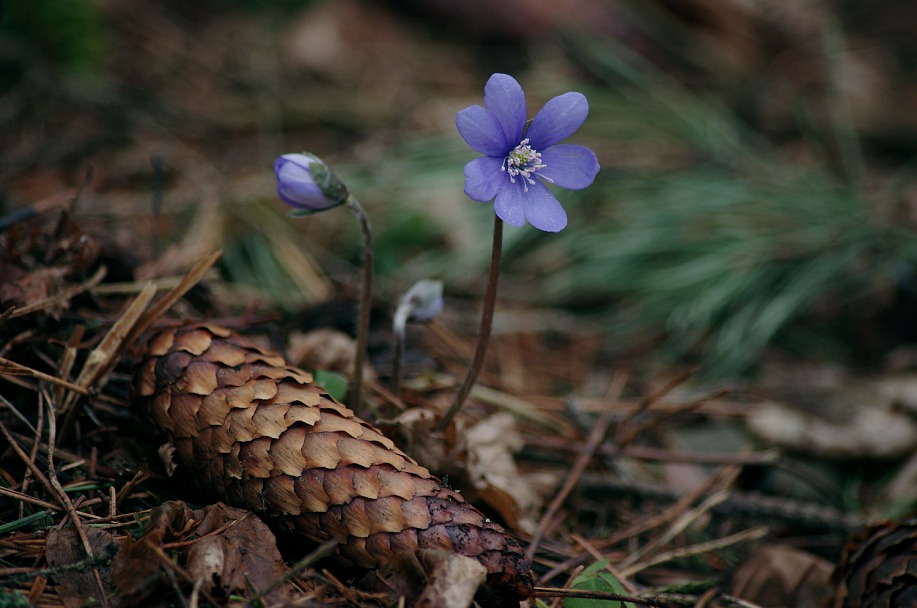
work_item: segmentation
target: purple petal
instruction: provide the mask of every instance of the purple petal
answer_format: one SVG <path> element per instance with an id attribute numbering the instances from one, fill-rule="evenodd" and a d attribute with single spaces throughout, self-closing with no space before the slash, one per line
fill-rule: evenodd
<path id="1" fill-rule="evenodd" d="M 583 146 L 574 144 L 558 144 L 541 150 L 541 160 L 547 167 L 538 171 L 537 175 L 543 178 L 548 178 L 550 182 L 557 186 L 573 190 L 583 189 L 592 184 L 600 168 L 595 154 L 589 149 Z"/>
<path id="2" fill-rule="evenodd" d="M 487 203 L 495 197 L 500 186 L 506 176 L 500 169 L 503 159 L 498 157 L 482 156 L 466 164 L 464 169 L 465 181 L 465 194 L 474 200 Z"/>
<path id="3" fill-rule="evenodd" d="M 485 86 L 485 107 L 498 117 L 507 140 L 514 147 L 522 138 L 527 116 L 527 111 L 524 93 L 518 82 L 509 75 L 496 73 L 492 75 Z"/>
<path id="4" fill-rule="evenodd" d="M 558 232 L 567 226 L 567 215 L 559 202 L 543 183 L 536 180 L 536 184 L 528 184 L 528 191 L 524 198 L 525 217 L 535 228 L 547 232 Z"/>
<path id="5" fill-rule="evenodd" d="M 479 106 L 471 106 L 458 112 L 456 116 L 456 126 L 461 136 L 470 147 L 480 153 L 490 156 L 505 156 L 516 143 L 508 144 L 500 121 L 495 114 Z"/>
<path id="6" fill-rule="evenodd" d="M 584 122 L 588 114 L 588 102 L 582 94 L 575 92 L 569 92 L 549 100 L 533 119 L 526 133 L 532 147 L 539 151 L 559 142 L 573 134 Z"/>
<path id="7" fill-rule="evenodd" d="M 503 182 L 496 195 L 494 203 L 494 210 L 497 216 L 506 223 L 512 226 L 523 226 L 525 223 L 525 199 L 528 195 L 524 190 L 523 183 L 518 179 L 514 184 L 507 179 Z"/>
<path id="8" fill-rule="evenodd" d="M 337 202 L 327 198 L 315 182 L 309 167 L 313 159 L 301 154 L 286 154 L 275 160 L 275 174 L 277 181 L 277 194 L 288 205 L 303 209 L 320 210 L 335 206 Z"/>

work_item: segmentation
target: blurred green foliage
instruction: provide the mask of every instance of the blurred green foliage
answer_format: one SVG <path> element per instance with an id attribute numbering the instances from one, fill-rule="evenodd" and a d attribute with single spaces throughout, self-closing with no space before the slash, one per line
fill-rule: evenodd
<path id="1" fill-rule="evenodd" d="M 5 0 L 0 9 L 0 30 L 4 37 L 17 42 L 26 53 L 36 53 L 50 64 L 68 70 L 93 72 L 100 68 L 105 57 L 107 42 L 107 30 L 105 20 L 96 3 L 90 0 Z"/>

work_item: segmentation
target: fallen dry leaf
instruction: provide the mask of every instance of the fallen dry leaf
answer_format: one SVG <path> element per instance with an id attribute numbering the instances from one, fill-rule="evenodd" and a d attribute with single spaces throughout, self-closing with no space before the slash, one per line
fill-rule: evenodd
<path id="1" fill-rule="evenodd" d="M 105 530 L 86 526 L 84 530 L 93 553 L 94 563 L 90 563 L 78 534 L 73 528 L 61 529 L 53 529 L 49 531 L 45 547 L 45 556 L 52 569 L 61 569 L 53 574 L 53 578 L 58 586 L 58 593 L 66 608 L 78 608 L 90 602 L 97 603 L 101 600 L 100 595 L 101 591 L 109 595 L 111 588 L 111 568 L 108 561 L 118 551 L 118 547 L 111 534 Z M 104 589 L 100 591 L 93 569 L 93 564 L 99 572 Z"/>
<path id="2" fill-rule="evenodd" d="M 218 503 L 194 512 L 194 519 L 202 522 L 195 530 L 195 535 L 203 538 L 190 546 L 185 553 L 188 571 L 196 578 L 204 581 L 205 587 L 220 588 L 227 594 L 247 595 L 253 589 L 259 591 L 265 588 L 284 573 L 285 567 L 277 546 L 275 537 L 264 522 L 249 511 Z M 265 599 L 281 603 L 292 589 L 288 584 L 266 595 Z M 218 531 L 214 536 L 206 536 Z"/>
<path id="3" fill-rule="evenodd" d="M 917 449 L 917 425 L 908 415 L 880 406 L 865 406 L 857 410 L 845 421 L 833 422 L 811 414 L 806 414 L 779 403 L 767 403 L 760 406 L 748 419 L 749 429 L 765 441 L 819 456 L 837 459 L 868 458 L 893 458 L 907 455 Z"/>
<path id="4" fill-rule="evenodd" d="M 421 608 L 466 608 L 471 605 L 476 593 L 486 578 L 487 569 L 476 560 L 452 552 L 426 549 L 413 553 L 399 553 L 384 567 L 368 575 L 364 581 L 364 585 L 391 598 L 393 605 L 403 597 L 407 606 Z"/>
<path id="5" fill-rule="evenodd" d="M 112 563 L 112 578 L 116 591 L 114 604 L 119 608 L 127 608 L 139 605 L 169 584 L 161 572 L 161 548 L 164 542 L 178 537 L 187 531 L 193 519 L 191 510 L 181 501 L 168 501 L 152 511 L 143 536 L 136 540 L 127 539 Z"/>
<path id="6" fill-rule="evenodd" d="M 529 514 L 536 512 L 542 499 L 516 465 L 513 454 L 521 448 L 524 442 L 516 428 L 513 416 L 507 413 L 496 413 L 481 420 L 463 434 L 466 453 L 467 473 L 479 496 L 501 515 L 510 526 L 528 533 L 534 533 L 536 523 Z"/>
<path id="7" fill-rule="evenodd" d="M 796 608 L 822 608 L 833 590 L 830 581 L 833 568 L 829 562 L 812 554 L 791 547 L 780 545 L 764 546 L 755 551 L 738 570 L 733 577 L 733 587 L 731 594 L 762 606 L 792 606 Z"/>

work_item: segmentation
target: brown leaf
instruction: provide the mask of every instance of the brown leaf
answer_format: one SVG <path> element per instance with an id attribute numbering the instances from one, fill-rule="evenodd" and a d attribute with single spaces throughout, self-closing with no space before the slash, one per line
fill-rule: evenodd
<path id="1" fill-rule="evenodd" d="M 408 606 L 419 607 L 468 608 L 486 577 L 487 569 L 476 560 L 451 552 L 439 550 L 421 550 L 415 553 L 400 553 L 394 556 L 390 562 L 364 579 L 363 586 L 390 597 L 393 604 L 404 597 Z"/>
<path id="2" fill-rule="evenodd" d="M 227 594 L 249 595 L 251 590 L 262 590 L 285 572 L 285 566 L 276 545 L 276 538 L 263 521 L 249 511 L 230 507 L 221 502 L 194 513 L 194 519 L 202 521 L 195 531 L 196 536 L 205 537 L 192 545 L 185 553 L 188 571 L 196 578 L 201 579 L 212 588 L 220 588 Z M 282 602 L 288 593 L 292 593 L 292 586 L 285 585 L 265 597 L 273 602 Z M 206 536 L 218 531 L 214 536 Z"/>
<path id="3" fill-rule="evenodd" d="M 184 533 L 192 521 L 192 511 L 181 501 L 170 501 L 153 510 L 144 533 L 139 539 L 126 541 L 112 563 L 112 578 L 117 592 L 113 604 L 119 608 L 126 608 L 139 605 L 168 583 L 161 574 L 161 557 L 157 549 L 161 549 L 163 543 Z"/>
<path id="4" fill-rule="evenodd" d="M 109 594 L 111 587 L 111 567 L 108 560 L 118 552 L 118 546 L 111 534 L 105 530 L 86 526 L 84 530 L 93 553 L 94 562 L 88 559 L 79 536 L 75 529 L 52 529 L 48 534 L 45 549 L 45 556 L 52 569 L 61 569 L 52 575 L 59 588 L 58 594 L 67 608 L 77 608 L 91 601 L 98 602 L 102 592 Z M 104 589 L 100 590 L 93 571 L 93 565 L 99 571 Z"/>
<path id="5" fill-rule="evenodd" d="M 762 547 L 752 555 L 739 569 L 733 577 L 734 583 L 732 594 L 762 606 L 792 606 L 798 608 L 822 608 L 831 591 L 830 579 L 832 567 L 826 560 L 791 547 L 779 545 Z"/>
<path id="6" fill-rule="evenodd" d="M 541 502 L 539 495 L 517 467 L 512 454 L 521 448 L 523 441 L 516 428 L 513 417 L 506 413 L 497 413 L 482 420 L 467 430 L 463 435 L 466 445 L 468 475 L 482 499 L 492 508 L 498 512 L 510 526 L 532 533 L 536 525 L 529 515 L 537 510 Z"/>

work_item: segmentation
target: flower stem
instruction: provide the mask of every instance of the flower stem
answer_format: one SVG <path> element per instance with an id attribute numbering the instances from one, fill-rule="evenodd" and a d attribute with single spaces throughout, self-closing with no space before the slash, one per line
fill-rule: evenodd
<path id="1" fill-rule="evenodd" d="M 366 354 L 368 338 L 372 293 L 373 259 L 372 237 L 369 219 L 363 208 L 353 195 L 348 195 L 346 202 L 347 206 L 355 215 L 359 221 L 361 227 L 363 243 L 363 261 L 362 278 L 357 325 L 357 339 L 349 403 L 351 409 L 360 414 L 362 395 L 362 385 L 364 358 Z"/>
<path id="2" fill-rule="evenodd" d="M 440 432 L 444 430 L 459 412 L 464 404 L 482 369 L 489 342 L 496 302 L 496 298 L 502 248 L 503 222 L 495 215 L 491 263 L 483 306 L 477 346 L 471 366 L 459 391 L 456 396 L 455 400 L 446 413 L 438 422 L 433 430 Z"/>

